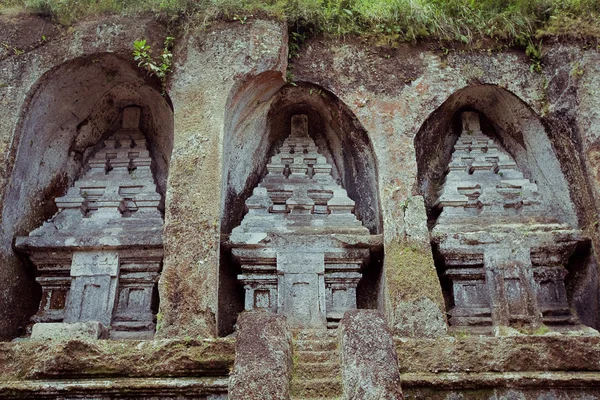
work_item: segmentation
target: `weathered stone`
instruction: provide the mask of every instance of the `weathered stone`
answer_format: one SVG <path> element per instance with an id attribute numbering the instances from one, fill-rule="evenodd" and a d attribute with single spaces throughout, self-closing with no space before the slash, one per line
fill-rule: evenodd
<path id="1" fill-rule="evenodd" d="M 160 400 L 173 397 L 203 400 L 227 400 L 227 378 L 221 377 L 204 377 L 194 378 L 185 377 L 181 378 L 109 378 L 90 380 L 81 379 L 76 382 L 69 380 L 61 380 L 18 382 L 7 382 L 0 385 L 0 396 L 13 399 L 50 398 L 63 400 L 75 398 L 92 398 L 96 400 L 108 400 L 116 398 L 129 399 Z"/>
<path id="2" fill-rule="evenodd" d="M 385 314 L 392 330 L 396 336 L 407 337 L 436 337 L 446 335 L 448 328 L 444 312 L 444 300 L 431 252 L 430 244 L 413 241 L 411 242 L 392 242 L 385 246 L 385 262 L 384 266 L 386 291 L 389 301 L 385 306 Z"/>
<path id="3" fill-rule="evenodd" d="M 292 338 L 284 316 L 262 311 L 248 311 L 241 314 L 238 318 L 238 329 L 236 339 L 236 357 L 229 385 L 229 398 L 236 400 L 258 400 L 269 399 L 280 400 L 289 399 L 289 383 L 291 378 L 292 364 Z"/>
<path id="4" fill-rule="evenodd" d="M 361 277 L 360 271 L 363 264 L 368 261 L 369 248 L 360 242 L 366 243 L 370 234 L 353 213 L 355 204 L 332 176 L 332 167 L 319 152 L 315 143 L 308 133 L 308 116 L 303 114 L 291 116 L 291 132 L 267 167 L 267 174 L 246 202 L 248 212 L 239 226 L 232 230 L 229 246 L 233 248 L 232 253 L 240 262 L 243 274 L 237 278 L 244 284 L 246 310 L 263 308 L 286 315 L 290 326 L 300 328 L 316 328 L 335 327 L 346 310 L 356 308 L 356 288 Z M 355 246 L 335 240 L 335 233 L 355 237 Z"/>
<path id="5" fill-rule="evenodd" d="M 397 303 L 394 310 L 393 329 L 394 334 L 401 337 L 434 337 L 445 336 L 448 331 L 448 326 L 438 304 L 434 303 L 431 299 L 427 297 L 422 298 L 409 301 L 401 301 Z"/>
<path id="6" fill-rule="evenodd" d="M 159 285 L 161 322 L 156 334 L 160 337 L 187 336 L 213 337 L 219 333 L 217 327 L 223 319 L 230 323 L 226 335 L 232 332 L 236 314 L 244 308 L 232 306 L 226 294 L 237 293 L 235 288 L 224 287 L 224 278 L 219 276 L 219 219 L 229 211 L 222 209 L 223 189 L 228 172 L 223 169 L 230 156 L 229 144 L 233 139 L 227 134 L 235 118 L 233 108 L 240 99 L 236 97 L 236 92 L 254 78 L 265 79 L 277 89 L 282 84 L 287 62 L 287 28 L 282 22 L 254 19 L 246 24 L 217 23 L 208 30 L 201 26 L 188 30 L 177 42 L 174 59 L 174 68 L 169 93 L 176 109 L 174 147 L 169 166 L 169 185 L 165 215 L 165 262 Z M 231 160 L 241 171 L 251 171 L 244 158 Z M 252 146 L 249 142 L 244 141 L 242 146 Z M 232 179 L 239 179 L 239 174 L 233 174 Z M 217 314 L 223 308 L 223 316 Z M 257 136 L 253 140 L 262 140 Z"/>
<path id="7" fill-rule="evenodd" d="M 110 325 L 116 301 L 119 269 L 118 253 L 107 251 L 94 252 L 74 252 L 71 270 L 72 280 L 67 302 L 64 321 L 68 323 L 91 321 L 99 321 L 106 326 Z"/>
<path id="8" fill-rule="evenodd" d="M 66 376 L 76 379 L 93 379 L 109 377 L 117 378 L 125 376 L 132 378 L 152 377 L 157 378 L 195 376 L 227 377 L 233 365 L 235 353 L 235 344 L 232 338 L 196 340 L 188 337 L 187 339 L 142 341 L 138 340 L 117 341 L 111 340 L 62 340 L 58 341 L 48 340 L 32 340 L 16 343 L 0 343 L 0 382 L 25 380 L 56 380 Z"/>
<path id="9" fill-rule="evenodd" d="M 536 185 L 524 177 L 513 158 L 492 139 L 481 132 L 479 120 L 479 114 L 475 112 L 462 112 L 463 131 L 455 145 L 451 160 L 448 166 L 449 170 L 439 198 L 434 206 L 438 206 L 442 211 L 437 223 L 443 224 L 447 218 L 476 217 L 487 218 L 519 215 L 533 217 L 538 216 L 549 208 L 543 203 Z"/>
<path id="10" fill-rule="evenodd" d="M 0 256 L 0 337 L 4 340 L 26 334 L 30 318 L 39 308 L 39 287 L 23 257 L 15 252 L 13 245 L 16 236 L 26 235 L 56 213 L 55 198 L 64 195 L 67 190 L 85 171 L 85 165 L 97 143 L 104 138 L 107 131 L 119 129 L 119 113 L 128 106 L 135 105 L 142 109 L 143 130 L 152 144 L 155 158 L 153 167 L 160 192 L 164 194 L 172 141 L 172 111 L 167 97 L 161 96 L 159 85 L 130 62 L 132 41 L 143 37 L 153 47 L 162 45 L 166 31 L 164 26 L 151 17 L 134 18 L 121 16 L 106 16 L 100 20 L 78 22 L 75 35 L 61 36 L 60 25 L 35 16 L 2 12 L 0 20 L 3 41 L 19 49 L 19 54 L 0 52 L 0 107 L 3 117 L 0 122 L 0 201 L 1 205 Z M 32 30 L 33 25 L 40 28 L 36 34 Z"/>
<path id="11" fill-rule="evenodd" d="M 564 279 L 566 272 L 564 268 L 578 243 L 585 241 L 580 232 L 560 223 L 551 213 L 551 209 L 544 198 L 538 193 L 537 185 L 525 178 L 513 158 L 490 138 L 481 132 L 478 113 L 462 112 L 463 130 L 455 145 L 446 178 L 435 206 L 442 210 L 433 230 L 434 240 L 444 261 L 443 277 L 452 287 L 449 296 L 450 325 L 470 327 L 472 331 L 492 333 L 491 326 L 539 326 L 542 322 L 559 330 L 566 325 L 575 325 L 579 322 L 571 313 L 566 294 Z"/>
<path id="12" fill-rule="evenodd" d="M 33 322 L 74 322 L 97 321 L 110 328 L 113 338 L 152 338 L 155 329 L 153 297 L 162 259 L 162 217 L 158 208 L 161 200 L 150 168 L 152 160 L 146 145 L 146 139 L 139 127 L 140 108 L 127 106 L 121 115 L 121 129 L 104 140 L 104 147 L 100 148 L 88 162 L 88 171 L 68 190 L 67 195 L 54 199 L 59 210 L 54 217 L 30 233 L 28 237 L 18 237 L 16 247 L 29 254 L 41 275 L 36 279 L 42 286 L 42 299 L 38 312 L 33 318 Z"/>
<path id="13" fill-rule="evenodd" d="M 293 360 L 294 362 L 290 393 L 291 399 L 310 398 L 341 398 L 343 393 L 339 349 L 339 339 L 336 330 L 310 329 L 294 330 L 293 335 L 294 355 Z"/>
<path id="14" fill-rule="evenodd" d="M 381 314 L 374 310 L 350 310 L 345 313 L 340 323 L 342 379 L 343 377 L 344 398 L 356 400 L 403 399 L 398 368 L 398 360 L 391 332 Z"/>
<path id="15" fill-rule="evenodd" d="M 108 338 L 108 331 L 104 325 L 100 322 L 94 321 L 88 321 L 86 322 L 62 323 L 38 323 L 33 326 L 31 337 L 32 340 L 46 340 L 50 339 L 57 340 L 65 340 L 78 339 L 83 340 Z"/>
<path id="16" fill-rule="evenodd" d="M 427 215 L 425 206 L 423 196 L 412 196 L 405 199 L 404 222 L 405 239 L 409 243 L 419 244 L 430 243 L 430 237 L 429 230 L 427 226 Z"/>
<path id="17" fill-rule="evenodd" d="M 445 56 L 421 46 L 399 45 L 397 49 L 376 49 L 351 37 L 335 42 L 319 36 L 308 40 L 294 60 L 294 77 L 308 86 L 302 99 L 330 97 L 338 106 L 322 116 L 339 130 L 340 146 L 329 140 L 339 160 L 355 147 L 354 159 L 365 161 L 340 168 L 341 176 L 361 177 L 350 197 L 369 212 L 369 229 L 375 226 L 386 235 L 385 268 L 370 279 L 382 282 L 381 290 L 361 289 L 374 299 L 367 306 L 385 309 L 391 321 L 403 321 L 403 313 L 411 316 L 400 331 L 425 333 L 432 325 L 427 316 L 414 316 L 422 301 L 443 320 L 432 258 L 410 243 L 414 226 L 426 221 L 412 213 L 407 198 L 422 190 L 418 169 L 439 170 L 432 159 L 446 152 L 419 140 L 420 126 L 429 125 L 442 142 L 455 140 L 451 127 L 456 111 L 478 110 L 501 136 L 500 142 L 552 209 L 549 215 L 563 214 L 569 227 L 531 229 L 526 223 L 511 230 L 459 235 L 455 241 L 494 248 L 475 257 L 499 266 L 488 271 L 476 263 L 454 269 L 461 306 L 482 305 L 491 315 L 491 304 L 480 296 L 485 277 L 508 293 L 504 303 L 518 317 L 536 318 L 535 302 L 545 318 L 570 320 L 564 311 L 570 305 L 589 326 L 598 326 L 598 275 L 594 252 L 598 253 L 598 199 L 599 175 L 598 53 L 574 43 L 544 43 L 544 72 L 529 74 L 530 61 L 521 51 L 485 52 L 452 52 Z M 0 19 L 3 42 L 0 59 L 0 197 L 2 201 L 2 231 L 0 235 L 0 336 L 7 340 L 24 331 L 24 322 L 37 310 L 28 306 L 36 294 L 34 277 L 12 251 L 14 237 L 28 232 L 54 213 L 52 200 L 74 181 L 89 154 L 84 150 L 98 140 L 118 115 L 102 106 L 114 102 L 117 108 L 146 101 L 144 114 L 161 106 L 167 116 L 171 112 L 169 96 L 162 98 L 145 73 L 129 68 L 131 41 L 144 37 L 158 49 L 166 32 L 151 19 L 107 17 L 74 25 L 65 36 L 49 21 L 3 14 Z M 168 274 L 162 283 L 164 335 L 214 336 L 218 308 L 235 318 L 237 307 L 228 308 L 217 270 L 219 214 L 243 208 L 243 201 L 227 203 L 229 192 L 247 198 L 244 186 L 248 176 L 260 175 L 272 136 L 257 135 L 270 108 L 270 96 L 280 88 L 287 58 L 286 26 L 249 17 L 247 23 L 221 23 L 205 32 L 192 32 L 178 42 L 170 90 L 177 115 L 176 155 L 164 151 L 158 158 L 175 166 L 169 178 Z M 598 343 L 574 336 L 550 343 L 547 337 L 416 340 L 406 339 L 406 379 L 416 398 L 595 398 L 599 379 L 596 369 Z M 168 382 L 147 378 L 153 374 L 176 375 L 227 374 L 224 366 L 219 371 L 193 367 L 202 350 L 191 339 L 166 346 L 163 342 L 120 344 L 111 347 L 79 342 L 67 345 L 16 343 L 4 346 L 0 359 L 12 354 L 11 366 L 0 371 L 27 371 L 10 379 L 53 374 L 51 382 L 30 380 L 23 396 L 48 395 L 94 396 L 94 389 L 123 396 L 203 395 L 201 378 Z M 39 276 L 50 306 L 43 310 L 44 318 L 57 319 L 66 299 L 71 263 L 48 252 L 38 257 L 53 260 L 56 275 Z M 123 316 L 138 313 L 138 291 L 124 295 Z M 304 193 L 290 201 L 291 212 L 303 215 L 308 205 Z M 96 378 L 93 382 L 64 382 L 63 377 L 79 373 Z M 367 146 L 356 146 L 351 135 L 364 127 Z M 315 177 L 331 174 L 328 163 L 316 160 Z M 168 126 L 159 123 L 155 140 L 168 142 Z M 127 264 L 130 285 L 137 286 L 136 262 Z M 581 227 L 595 246 L 566 232 Z M 357 116 L 350 125 L 337 124 L 347 110 Z M 266 84 L 253 92 L 237 90 L 258 81 Z M 332 201 L 335 211 L 345 212 L 352 204 Z M 355 197 L 369 184 L 376 196 Z M 227 226 L 221 233 L 227 234 L 241 219 L 234 216 Z M 259 156 L 239 156 L 243 147 L 251 153 L 260 146 Z M 230 109 L 246 100 L 257 108 Z M 250 133 L 230 136 L 232 125 Z M 397 262 L 403 257 L 420 257 L 419 262 Z M 3 386 L 20 390 L 18 383 L 3 381 Z M 570 260 L 566 267 L 555 261 L 564 255 Z M 510 250 L 515 249 L 519 263 L 511 263 Z M 271 301 L 261 292 L 258 307 Z M 251 109 L 267 110 L 258 116 L 244 112 Z M 142 378 L 131 380 L 117 377 L 134 374 Z M 271 238 L 255 234 L 253 243 Z M 532 249 L 530 237 L 544 245 Z M 457 229 L 442 232 L 452 240 Z M 264 267 L 277 270 L 274 258 Z M 503 192 L 518 196 L 511 186 Z M 260 212 L 264 197 L 254 204 Z M 166 187 L 166 172 L 158 183 Z M 16 392 L 2 391 L 0 395 L 9 397 Z M 569 336 L 579 333 L 567 325 Z M 111 206 L 111 198 L 97 206 Z M 519 330 L 501 327 L 512 335 Z M 66 207 L 78 201 L 65 199 Z M 410 242 L 398 244 L 402 236 Z"/>
<path id="18" fill-rule="evenodd" d="M 401 374 L 432 374 L 446 372 L 450 374 L 460 374 L 478 373 L 483 374 L 496 373 L 496 379 L 510 379 L 509 373 L 531 371 L 549 371 L 549 365 L 553 371 L 562 371 L 599 372 L 600 354 L 598 347 L 600 343 L 600 336 L 573 332 L 569 335 L 553 335 L 549 332 L 516 336 L 493 337 L 487 336 L 475 336 L 458 333 L 454 336 L 433 339 L 411 338 L 395 338 L 396 347 Z"/>

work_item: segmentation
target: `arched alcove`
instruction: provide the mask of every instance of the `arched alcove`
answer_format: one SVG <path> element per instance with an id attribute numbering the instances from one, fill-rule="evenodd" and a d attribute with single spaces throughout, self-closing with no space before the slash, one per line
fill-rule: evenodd
<path id="1" fill-rule="evenodd" d="M 33 87 L 22 109 L 20 121 L 16 128 L 12 151 L 13 161 L 10 182 L 2 206 L 2 264 L 4 268 L 1 275 L 12 274 L 17 283 L 3 308 L 14 310 L 11 326 L 2 336 L 7 338 L 22 333 L 30 315 L 35 312 L 39 298 L 39 289 L 33 279 L 32 266 L 15 254 L 11 246 L 15 237 L 26 235 L 57 211 L 53 199 L 63 194 L 83 173 L 87 161 L 102 145 L 102 141 L 120 128 L 120 115 L 126 106 L 136 106 L 141 109 L 140 128 L 146 136 L 152 160 L 153 173 L 162 199 L 160 208 L 164 210 L 164 200 L 169 162 L 173 140 L 173 111 L 169 98 L 161 96 L 160 85 L 135 66 L 132 62 L 109 52 L 75 59 L 64 63 L 45 73 Z"/>
<path id="2" fill-rule="evenodd" d="M 444 177 L 452 153 L 453 147 L 460 133 L 460 112 L 470 110 L 476 111 L 480 114 L 482 131 L 497 140 L 512 156 L 526 177 L 536 183 L 543 197 L 547 199 L 552 208 L 552 216 L 577 228 L 577 218 L 570 198 L 568 186 L 543 124 L 530 107 L 509 91 L 494 85 L 477 85 L 464 88 L 454 93 L 426 119 L 415 138 L 415 145 L 418 167 L 418 180 L 419 190 L 425 197 L 428 211 L 430 211 L 436 198 L 436 191 Z"/>
<path id="3" fill-rule="evenodd" d="M 561 264 L 566 267 L 563 290 L 565 285 L 568 302 L 563 302 L 563 309 L 571 307 L 581 323 L 596 328 L 598 304 L 597 273 L 588 240 L 580 235 L 577 214 L 572 199 L 578 188 L 569 187 L 564 172 L 568 166 L 559 162 L 545 127 L 541 120 L 528 105 L 511 92 L 494 85 L 477 85 L 463 88 L 453 94 L 427 118 L 415 138 L 418 172 L 418 191 L 425 197 L 430 228 L 434 237 L 434 252 L 437 256 L 436 264 L 440 275 L 446 274 L 446 279 L 441 279 L 448 308 L 453 307 L 453 290 L 463 290 L 456 282 L 460 278 L 473 287 L 478 285 L 475 278 L 467 278 L 488 270 L 488 263 L 502 263 L 511 259 L 516 263 L 519 257 L 541 277 L 530 284 L 533 291 L 526 296 L 538 296 L 537 305 L 544 303 L 541 286 L 542 265 L 554 265 L 557 272 L 561 263 L 549 260 L 541 261 L 559 247 L 558 242 L 570 244 L 563 254 L 572 255 Z M 500 152 L 515 160 L 514 170 L 534 187 L 544 211 L 518 220 L 500 216 L 479 220 L 462 214 L 458 217 L 448 217 L 445 221 L 450 228 L 436 231 L 441 210 L 444 206 L 442 191 L 449 179 L 455 181 L 457 177 L 447 178 L 452 168 L 461 170 L 460 160 L 455 160 L 454 152 L 465 152 L 465 140 L 457 142 L 461 133 L 469 144 L 471 132 L 466 127 L 465 115 L 477 115 L 484 141 L 491 138 Z M 481 232 L 493 232 L 490 241 L 496 247 L 506 246 L 514 255 L 505 255 L 499 250 L 481 250 L 489 247 L 474 235 L 470 236 L 469 243 L 459 240 L 461 228 L 470 235 L 476 230 L 466 227 L 479 225 Z M 570 239 L 556 239 L 556 246 L 549 240 L 543 239 L 538 226 L 544 226 L 549 230 L 560 231 Z M 497 242 L 498 228 L 490 228 L 490 224 L 499 224 L 505 233 L 514 231 L 510 240 Z M 455 194 L 469 196 L 482 189 L 479 185 L 475 188 L 473 179 L 472 188 L 466 188 Z M 500 171 L 498 180 L 510 184 Z M 544 314 L 544 324 L 552 319 Z M 451 235 L 457 240 L 450 245 Z M 554 282 L 559 282 L 563 286 L 562 279 L 556 278 Z M 456 226 L 459 231 L 454 232 L 450 226 Z M 486 283 L 493 291 L 494 283 Z M 482 286 L 479 293 L 488 292 Z M 456 268 L 450 274 L 445 270 Z M 510 227 L 514 223 L 521 228 Z M 449 199 L 446 204 L 454 206 Z M 472 318 L 462 315 L 458 318 Z M 461 277 L 452 278 L 451 274 Z"/>
<path id="4" fill-rule="evenodd" d="M 245 83 L 231 96 L 226 117 L 227 122 L 224 145 L 224 181 L 221 233 L 227 236 L 241 222 L 245 212 L 245 202 L 251 195 L 253 190 L 265 176 L 267 164 L 290 134 L 292 115 L 304 115 L 308 116 L 308 134 L 332 168 L 331 174 L 355 202 L 355 214 L 371 234 L 382 234 L 382 221 L 377 183 L 377 169 L 373 148 L 367 133 L 349 109 L 331 93 L 320 87 L 309 83 L 298 82 L 294 85 L 284 85 L 280 75 L 273 73 L 265 73 Z M 232 260 L 228 247 L 222 245 L 221 252 L 219 295 L 219 331 L 221 335 L 231 332 L 238 313 L 244 309 L 243 289 L 237 281 L 240 269 Z M 376 308 L 379 279 L 381 272 L 381 254 L 372 254 L 370 265 L 363 269 L 363 277 L 358 288 L 358 308 Z"/>

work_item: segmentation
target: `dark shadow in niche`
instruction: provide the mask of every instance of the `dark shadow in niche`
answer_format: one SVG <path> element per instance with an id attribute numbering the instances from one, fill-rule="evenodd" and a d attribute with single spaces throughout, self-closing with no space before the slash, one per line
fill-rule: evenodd
<path id="1" fill-rule="evenodd" d="M 569 169 L 580 167 L 570 164 L 576 157 L 563 154 L 564 149 L 555 149 L 544 124 L 531 108 L 514 94 L 496 85 L 476 85 L 466 87 L 454 93 L 426 119 L 414 139 L 418 171 L 416 192 L 424 195 L 430 230 L 435 224 L 440 212 L 433 207 L 440 188 L 444 181 L 455 144 L 461 131 L 460 114 L 464 111 L 479 112 L 482 132 L 491 138 L 512 156 L 525 177 L 537 184 L 539 192 L 550 206 L 549 218 L 578 229 L 584 212 L 573 204 L 582 204 L 578 188 L 566 179 Z M 569 302 L 583 324 L 596 328 L 600 327 L 597 310 L 600 299 L 598 289 L 597 262 L 590 245 L 584 243 L 579 244 L 566 267 L 569 272 L 565 280 Z M 452 285 L 442 279 L 441 283 L 448 308 L 452 306 Z M 444 269 L 444 261 L 433 245 L 438 273 Z"/>
<path id="2" fill-rule="evenodd" d="M 577 248 L 569 260 L 567 267 L 568 273 L 565 278 L 565 285 L 569 302 L 576 311 L 581 323 L 598 329 L 600 326 L 600 293 L 598 289 L 598 267 L 597 262 L 593 254 L 591 243 L 587 241 L 578 244 Z"/>
<path id="3" fill-rule="evenodd" d="M 3 229 L 0 235 L 4 248 L 9 248 L 15 236 L 26 235 L 56 213 L 54 198 L 61 195 L 84 173 L 83 167 L 105 134 L 118 124 L 119 115 L 126 106 L 136 105 L 142 109 L 142 129 L 146 136 L 153 161 L 153 170 L 158 190 L 162 197 L 161 209 L 164 209 L 164 200 L 169 162 L 173 145 L 173 109 L 169 98 L 161 96 L 160 82 L 149 78 L 131 62 L 111 53 L 101 53 L 70 60 L 45 73 L 33 87 L 22 108 L 21 117 L 16 129 L 12 158 L 15 162 L 7 167 L 11 179 L 2 206 Z M 3 281 L 7 273 L 13 283 L 13 291 L 4 296 L 0 308 L 0 339 L 9 339 L 21 334 L 31 315 L 37 311 L 39 300 L 39 287 L 35 282 L 31 265 L 12 250 L 0 252 L 0 262 L 3 266 L 0 277 Z"/>
<path id="4" fill-rule="evenodd" d="M 279 73 L 267 72 L 240 84 L 238 89 L 231 95 L 227 108 L 224 147 L 224 181 L 221 223 L 221 233 L 225 238 L 242 220 L 245 213 L 245 201 L 266 173 L 266 165 L 289 134 L 291 117 L 297 114 L 307 114 L 309 122 L 309 134 L 322 154 L 333 167 L 332 175 L 347 190 L 349 197 L 356 202 L 356 215 L 372 234 L 382 234 L 382 229 L 376 161 L 372 145 L 366 131 L 348 108 L 330 92 L 316 85 L 299 82 L 297 86 L 285 85 Z M 243 291 L 237 281 L 238 266 L 232 261 L 227 249 L 221 249 L 219 284 L 219 299 L 218 324 L 219 336 L 232 333 L 237 315 L 244 307 Z M 358 303 L 360 308 L 377 308 L 379 289 L 383 254 L 372 254 L 370 264 L 366 266 L 363 279 L 358 288 Z"/>

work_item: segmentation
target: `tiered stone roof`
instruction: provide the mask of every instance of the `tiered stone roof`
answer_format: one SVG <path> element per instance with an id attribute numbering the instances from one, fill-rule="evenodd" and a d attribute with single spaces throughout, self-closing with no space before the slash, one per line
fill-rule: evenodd
<path id="1" fill-rule="evenodd" d="M 243 240 L 239 234 L 264 233 L 271 232 L 305 234 L 334 233 L 349 233 L 369 235 L 369 231 L 354 215 L 355 202 L 348 197 L 346 190 L 331 176 L 332 167 L 318 151 L 317 147 L 307 132 L 308 119 L 304 114 L 292 117 L 292 131 L 279 150 L 278 154 L 274 155 L 267 166 L 267 174 L 258 186 L 254 189 L 253 194 L 246 202 L 248 212 L 239 227 L 235 228 L 232 234 L 232 240 Z"/>
<path id="2" fill-rule="evenodd" d="M 151 244 L 160 244 L 163 220 L 158 208 L 161 198 L 157 192 L 150 166 L 151 160 L 144 135 L 139 128 L 140 109 L 135 106 L 124 109 L 122 128 L 104 141 L 104 145 L 87 163 L 87 171 L 68 191 L 66 195 L 55 199 L 59 212 L 40 227 L 30 233 L 29 238 L 20 238 L 20 242 L 27 246 L 44 247 L 57 247 L 114 246 L 140 243 Z"/>
<path id="3" fill-rule="evenodd" d="M 456 218 L 476 216 L 508 217 L 517 215 L 530 216 L 545 214 L 546 208 L 543 203 L 536 184 L 526 179 L 512 157 L 491 138 L 481 132 L 478 114 L 473 112 L 463 112 L 463 131 L 455 145 L 447 175 L 436 204 L 443 209 L 440 221 L 450 218 Z"/>

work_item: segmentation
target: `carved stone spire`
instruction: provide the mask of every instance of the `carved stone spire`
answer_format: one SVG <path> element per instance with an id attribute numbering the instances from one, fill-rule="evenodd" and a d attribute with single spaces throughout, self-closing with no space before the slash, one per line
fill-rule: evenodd
<path id="1" fill-rule="evenodd" d="M 46 330 L 66 334 L 77 334 L 69 324 L 94 323 L 111 328 L 110 336 L 117 338 L 151 338 L 155 327 L 152 300 L 162 261 L 162 217 L 158 207 L 162 196 L 157 193 L 151 169 L 151 160 L 144 135 L 139 128 L 140 110 L 137 106 L 123 109 L 121 129 L 104 141 L 103 146 L 87 163 L 87 171 L 63 196 L 55 199 L 59 212 L 48 221 L 25 237 L 16 238 L 16 247 L 28 253 L 39 271 L 38 281 L 42 287 L 42 299 L 38 313 L 33 317 L 34 335 L 44 330 L 44 323 L 52 323 L 52 327 Z"/>
<path id="2" fill-rule="evenodd" d="M 304 115 L 294 115 L 291 121 L 291 133 L 267 165 L 267 174 L 246 202 L 247 213 L 240 225 L 233 230 L 230 239 L 234 256 L 241 262 L 243 274 L 238 277 L 246 289 L 246 310 L 260 307 L 286 314 L 291 325 L 298 327 L 316 327 L 335 326 L 345 311 L 356 307 L 356 287 L 361 277 L 360 271 L 363 263 L 369 256 L 368 242 L 369 232 L 354 215 L 354 201 L 349 198 L 345 189 L 331 176 L 332 168 L 308 134 L 308 117 Z M 341 236 L 357 238 L 358 245 L 352 245 L 344 242 Z"/>
<path id="3" fill-rule="evenodd" d="M 345 189 L 335 181 L 331 174 L 332 167 L 318 151 L 317 147 L 308 134 L 308 119 L 306 115 L 296 115 L 292 117 L 291 134 L 283 143 L 277 154 L 273 156 L 267 166 L 267 174 L 246 202 L 246 208 L 251 211 L 260 208 L 270 217 L 262 216 L 255 218 L 255 211 L 247 214 L 240 226 L 235 228 L 232 233 L 232 240 L 244 241 L 243 235 L 258 232 L 299 232 L 308 230 L 312 233 L 335 231 L 341 233 L 370 234 L 354 214 L 354 201 L 349 198 Z"/>
<path id="4" fill-rule="evenodd" d="M 441 278 L 451 284 L 449 316 L 451 326 L 483 333 L 491 333 L 493 326 L 528 325 L 534 328 L 542 323 L 558 330 L 570 330 L 578 322 L 571 313 L 564 284 L 565 267 L 578 242 L 584 239 L 580 232 L 548 216 L 549 211 L 538 191 L 537 185 L 525 177 L 512 157 L 491 138 L 481 132 L 478 112 L 462 112 L 463 130 L 455 145 L 445 181 L 436 204 L 442 211 L 432 232 L 432 239 L 444 261 Z"/>
<path id="5" fill-rule="evenodd" d="M 448 166 L 448 172 L 436 203 L 443 210 L 439 222 L 454 218 L 478 216 L 507 217 L 517 215 L 527 216 L 542 215 L 546 211 L 538 191 L 537 185 L 525 178 L 512 157 L 491 138 L 481 132 L 478 113 L 473 112 L 462 112 L 463 130 L 455 145 L 451 160 Z"/>

